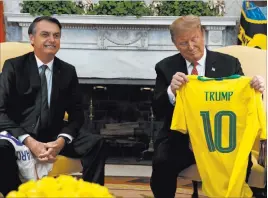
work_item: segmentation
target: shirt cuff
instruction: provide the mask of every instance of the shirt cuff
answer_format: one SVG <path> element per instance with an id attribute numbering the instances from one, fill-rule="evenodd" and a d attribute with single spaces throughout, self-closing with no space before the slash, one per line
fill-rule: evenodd
<path id="1" fill-rule="evenodd" d="M 18 137 L 18 139 L 22 144 L 23 142 L 26 138 L 30 136 L 29 134 L 24 134 L 26 135 L 22 135 Z"/>
<path id="2" fill-rule="evenodd" d="M 169 99 L 170 103 L 174 106 L 175 104 L 176 98 L 172 91 L 171 92 L 171 87 L 169 86 L 167 90 L 167 92 Z"/>
<path id="3" fill-rule="evenodd" d="M 69 139 L 69 141 L 65 143 L 69 144 L 73 141 L 73 137 L 70 135 L 64 133 L 60 133 L 62 134 L 59 134 L 57 138 L 61 137 L 65 137 Z"/>

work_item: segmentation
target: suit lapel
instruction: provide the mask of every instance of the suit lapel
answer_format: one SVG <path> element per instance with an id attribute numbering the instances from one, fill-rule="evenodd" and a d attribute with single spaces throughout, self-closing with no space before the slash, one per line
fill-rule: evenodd
<path id="1" fill-rule="evenodd" d="M 216 61 L 214 58 L 213 52 L 212 52 L 208 50 L 207 49 L 207 54 L 205 66 L 205 76 L 208 77 L 216 77 L 217 72 L 216 63 L 215 65 Z"/>
<path id="2" fill-rule="evenodd" d="M 186 74 L 187 75 L 188 75 L 188 71 L 186 63 L 186 61 L 182 56 L 180 53 L 179 60 L 181 67 L 182 72 Z"/>
<path id="3" fill-rule="evenodd" d="M 30 86 L 34 89 L 39 89 L 41 85 L 38 69 L 36 60 L 33 51 L 31 54 L 30 52 L 28 63 L 27 65 L 29 73 L 30 82 Z"/>
<path id="4" fill-rule="evenodd" d="M 58 59 L 55 57 L 53 65 L 52 83 L 51 97 L 50 102 L 50 114 L 51 112 L 50 118 L 53 119 L 53 116 L 55 112 L 55 105 L 57 105 L 56 102 L 59 94 L 60 78 L 60 65 L 61 65 Z"/>
<path id="5" fill-rule="evenodd" d="M 173 75 L 177 72 L 181 72 L 186 74 L 187 75 L 188 73 L 185 59 L 184 59 L 180 53 L 175 56 L 174 57 L 171 64 L 169 66 L 170 75 L 169 76 L 170 79 L 169 80 L 171 81 Z"/>

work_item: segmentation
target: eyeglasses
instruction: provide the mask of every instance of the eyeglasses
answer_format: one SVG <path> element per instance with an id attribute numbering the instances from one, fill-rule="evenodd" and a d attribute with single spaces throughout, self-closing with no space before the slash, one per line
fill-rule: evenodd
<path id="1" fill-rule="evenodd" d="M 189 47 L 190 43 L 190 42 L 194 43 L 194 44 L 198 42 L 200 37 L 197 35 L 193 37 L 188 41 L 180 42 L 179 41 L 178 45 L 183 48 Z"/>

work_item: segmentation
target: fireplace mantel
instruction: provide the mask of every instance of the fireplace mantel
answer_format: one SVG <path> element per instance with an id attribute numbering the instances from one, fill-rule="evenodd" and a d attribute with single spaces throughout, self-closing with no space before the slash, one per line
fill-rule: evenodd
<path id="1" fill-rule="evenodd" d="M 77 72 L 81 83 L 96 83 L 100 84 L 104 81 L 101 79 L 109 80 L 113 83 L 118 83 L 120 79 L 129 84 L 135 79 L 135 83 L 151 84 L 156 76 L 154 69 L 155 64 L 162 59 L 178 52 L 171 41 L 168 26 L 178 17 L 168 16 L 164 17 L 156 16 L 148 16 L 138 18 L 134 16 L 118 17 L 114 16 L 90 15 L 62 15 L 60 16 L 54 16 L 63 24 L 61 44 L 61 50 L 57 53 L 58 57 L 76 66 Z M 237 17 L 229 17 L 201 17 L 201 22 L 205 29 L 205 37 L 207 48 L 212 49 L 234 44 L 236 43 L 236 26 L 238 19 Z M 7 23 L 12 27 L 16 26 L 19 33 L 19 37 L 16 41 L 25 42 L 29 42 L 28 33 L 28 28 L 34 17 L 28 14 L 5 13 Z M 12 38 L 8 41 L 13 41 Z"/>
<path id="2" fill-rule="evenodd" d="M 56 18 L 63 24 L 84 25 L 94 24 L 103 25 L 107 24 L 112 25 L 141 25 L 168 26 L 178 17 L 174 16 L 144 16 L 138 18 L 134 16 L 120 16 L 122 17 L 107 15 L 57 15 Z M 218 16 L 205 16 L 201 17 L 202 25 L 207 26 L 211 25 L 222 26 L 235 26 L 236 24 L 237 17 L 232 17 L 228 16 L 224 17 Z M 35 17 L 32 16 L 26 13 L 18 13 L 20 14 L 12 13 L 5 13 L 5 16 L 7 16 L 9 22 L 31 23 Z"/>

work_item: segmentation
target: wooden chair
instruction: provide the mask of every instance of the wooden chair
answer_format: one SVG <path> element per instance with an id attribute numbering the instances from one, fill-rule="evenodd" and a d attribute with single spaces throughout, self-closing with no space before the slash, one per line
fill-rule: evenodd
<path id="1" fill-rule="evenodd" d="M 243 71 L 246 76 L 251 76 L 260 75 L 266 79 L 267 79 L 266 72 L 266 58 L 267 60 L 266 50 L 262 50 L 255 48 L 243 46 L 234 45 L 232 46 L 223 47 L 215 50 L 213 50 L 223 53 L 231 55 L 239 59 L 242 66 Z M 258 164 L 258 160 L 260 148 L 260 139 L 257 139 L 253 147 L 252 152 L 252 160 L 253 164 L 248 182 L 249 186 L 255 188 L 262 189 L 266 187 L 266 175 L 265 168 Z M 188 168 L 182 171 L 178 176 L 189 179 L 193 181 L 194 192 L 192 197 L 198 197 L 198 188 L 197 181 L 201 181 L 196 165 L 193 165 Z M 266 108 L 266 90 L 264 96 L 264 105 Z"/>
<path id="2" fill-rule="evenodd" d="M 10 42 L 3 42 L 5 43 L 0 43 L 0 73 L 2 70 L 3 65 L 5 61 L 5 60 L 19 56 L 20 56 L 29 52 L 33 51 L 33 47 L 28 43 Z M 57 161 L 54 163 L 53 168 L 49 174 L 49 176 L 56 176 L 62 174 L 70 174 L 79 172 L 83 171 L 82 170 L 81 160 L 77 159 L 68 158 L 64 156 L 57 156 Z M 68 120 L 68 116 L 66 112 L 64 120 Z"/>

